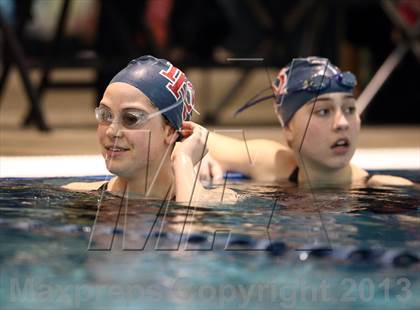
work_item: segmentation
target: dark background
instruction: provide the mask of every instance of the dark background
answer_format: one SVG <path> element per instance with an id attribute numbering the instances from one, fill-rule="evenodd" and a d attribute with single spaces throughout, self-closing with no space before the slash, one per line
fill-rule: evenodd
<path id="1" fill-rule="evenodd" d="M 95 28 L 94 36 L 87 40 L 83 36 L 65 33 L 60 36 L 59 43 L 51 55 L 51 41 L 26 33 L 24 28 L 32 21 L 34 0 L 5 1 L 9 8 L 8 15 L 11 24 L 16 30 L 32 66 L 42 66 L 48 57 L 53 66 L 94 66 L 97 70 L 96 90 L 101 94 L 112 76 L 131 59 L 144 54 L 150 54 L 168 59 L 181 68 L 196 67 L 216 67 L 233 66 L 226 61 L 226 57 L 263 57 L 264 61 L 261 66 L 281 68 L 295 57 L 315 55 L 329 58 L 344 70 L 350 70 L 359 77 L 359 93 L 401 40 L 401 32 L 390 20 L 378 1 L 278 0 L 117 0 L 95 1 L 95 24 L 85 26 Z M 388 123 L 419 123 L 418 110 L 420 103 L 419 61 L 410 50 L 374 98 L 364 115 L 364 121 L 369 124 Z M 94 57 L 82 60 L 75 56 L 86 50 L 92 51 Z M 7 47 L 3 44 L 2 62 L 8 61 Z M 395 1 L 398 6 L 406 1 Z M 3 14 L 7 13 L 3 6 Z"/>

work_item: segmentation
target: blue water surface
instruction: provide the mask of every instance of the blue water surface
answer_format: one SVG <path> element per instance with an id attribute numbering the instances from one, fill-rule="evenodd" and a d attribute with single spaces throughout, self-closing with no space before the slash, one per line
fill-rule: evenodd
<path id="1" fill-rule="evenodd" d="M 0 181 L 0 309 L 7 309 L 207 309 L 293 309 L 417 309 L 420 304 L 420 216 L 419 190 L 415 188 L 359 188 L 348 190 L 326 189 L 314 191 L 297 188 L 288 184 L 258 184 L 244 180 L 229 180 L 227 185 L 239 193 L 240 199 L 236 204 L 219 203 L 194 206 L 170 204 L 149 200 L 123 200 L 119 197 L 94 191 L 85 193 L 66 191 L 59 186 L 72 181 L 88 181 L 93 179 L 86 178 L 4 179 Z M 400 171 L 399 175 L 419 181 L 419 171 Z"/>

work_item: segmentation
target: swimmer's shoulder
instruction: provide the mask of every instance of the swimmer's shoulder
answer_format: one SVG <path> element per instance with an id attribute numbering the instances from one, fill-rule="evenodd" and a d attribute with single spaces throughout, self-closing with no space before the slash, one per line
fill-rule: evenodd
<path id="1" fill-rule="evenodd" d="M 91 191 L 100 189 L 103 185 L 107 183 L 107 181 L 99 181 L 95 182 L 73 182 L 62 186 L 62 188 L 74 191 Z"/>
<path id="2" fill-rule="evenodd" d="M 280 152 L 284 152 L 288 153 L 289 151 L 291 152 L 290 148 L 276 141 L 271 140 L 267 139 L 254 139 L 247 142 L 247 143 L 253 146 L 255 150 L 259 153 L 266 153 L 269 155 L 274 155 Z"/>
<path id="3" fill-rule="evenodd" d="M 259 140 L 259 149 L 263 152 L 260 156 L 256 155 L 253 162 L 254 168 L 251 176 L 254 180 L 268 182 L 273 182 L 285 180 L 289 177 L 291 172 L 296 168 L 297 164 L 295 157 L 292 150 L 286 146 L 277 142 L 269 140 L 263 140 Z"/>
<path id="4" fill-rule="evenodd" d="M 360 182 L 364 181 L 365 182 L 371 178 L 372 176 L 365 170 L 353 164 L 350 164 L 352 177 L 353 181 Z"/>
<path id="5" fill-rule="evenodd" d="M 372 175 L 369 179 L 366 184 L 368 187 L 389 186 L 414 186 L 413 182 L 407 179 L 401 177 L 388 175 Z"/>
<path id="6" fill-rule="evenodd" d="M 413 186 L 414 183 L 407 179 L 401 177 L 388 175 L 380 175 L 370 174 L 362 168 L 352 165 L 352 171 L 354 180 L 364 180 L 364 185 L 368 187 L 391 186 Z"/>

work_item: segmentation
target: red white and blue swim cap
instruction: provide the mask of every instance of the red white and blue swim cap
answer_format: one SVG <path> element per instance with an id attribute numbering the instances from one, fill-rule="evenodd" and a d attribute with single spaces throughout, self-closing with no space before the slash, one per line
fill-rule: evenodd
<path id="1" fill-rule="evenodd" d="M 309 57 L 305 58 L 297 58 L 281 69 L 271 86 L 273 94 L 261 97 L 262 92 L 256 95 L 235 112 L 235 115 L 252 106 L 260 102 L 270 99 L 275 98 L 275 108 L 282 126 L 286 126 L 296 112 L 307 102 L 316 97 L 327 93 L 342 92 L 351 93 L 357 84 L 356 77 L 350 72 L 343 72 L 337 67 L 330 63 L 327 58 L 315 57 Z M 264 88 L 263 92 L 269 90 Z"/>
<path id="2" fill-rule="evenodd" d="M 159 59 L 149 55 L 146 55 L 133 60 L 112 79 L 110 83 L 121 82 L 134 86 L 147 96 L 155 106 L 159 109 L 169 122 L 176 130 L 180 129 L 183 121 L 187 121 L 191 119 L 194 108 L 195 100 L 195 94 L 193 86 L 182 71 L 174 66 L 168 61 L 164 59 Z"/>

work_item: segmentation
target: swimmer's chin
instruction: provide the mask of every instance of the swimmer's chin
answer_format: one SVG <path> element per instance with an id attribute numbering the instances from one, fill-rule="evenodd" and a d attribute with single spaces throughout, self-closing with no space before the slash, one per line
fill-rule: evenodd
<path id="1" fill-rule="evenodd" d="M 129 177 L 130 174 L 126 171 L 121 169 L 118 169 L 114 167 L 108 167 L 107 165 L 107 170 L 112 174 L 116 176 L 123 177 Z"/>
<path id="2" fill-rule="evenodd" d="M 344 161 L 329 163 L 325 165 L 326 168 L 330 170 L 338 170 L 343 169 L 349 166 L 350 164 L 350 160 L 344 160 Z"/>
<path id="3" fill-rule="evenodd" d="M 335 156 L 325 165 L 329 168 L 334 170 L 338 169 L 342 169 L 350 165 L 351 163 L 351 161 L 355 152 L 355 149 L 351 149 L 353 150 L 349 150 L 347 153 L 340 156 Z"/>

